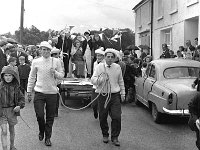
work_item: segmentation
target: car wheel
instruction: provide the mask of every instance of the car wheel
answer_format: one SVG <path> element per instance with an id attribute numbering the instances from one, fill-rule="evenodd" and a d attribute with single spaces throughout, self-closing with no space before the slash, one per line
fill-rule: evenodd
<path id="1" fill-rule="evenodd" d="M 154 122 L 159 123 L 161 123 L 161 119 L 162 115 L 160 112 L 159 113 L 156 106 L 153 102 L 152 105 L 152 115 Z"/>

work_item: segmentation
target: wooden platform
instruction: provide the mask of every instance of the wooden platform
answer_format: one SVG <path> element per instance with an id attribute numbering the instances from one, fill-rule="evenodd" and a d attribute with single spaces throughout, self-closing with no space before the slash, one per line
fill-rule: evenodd
<path id="1" fill-rule="evenodd" d="M 64 101 L 65 103 L 67 100 L 71 100 L 71 97 L 75 98 L 75 99 L 72 100 L 76 100 L 76 98 L 77 96 L 77 100 L 81 101 L 80 100 L 80 97 L 82 97 L 81 100 L 82 103 L 88 103 L 86 102 L 91 101 L 92 87 L 93 86 L 88 78 L 84 79 L 86 78 L 65 78 L 65 79 L 61 84 L 61 94 L 62 98 Z"/>

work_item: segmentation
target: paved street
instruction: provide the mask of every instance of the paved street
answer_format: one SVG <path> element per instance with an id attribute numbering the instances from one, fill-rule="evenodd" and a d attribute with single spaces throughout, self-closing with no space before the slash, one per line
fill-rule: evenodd
<path id="1" fill-rule="evenodd" d="M 144 107 L 140 106 L 136 106 L 133 104 L 127 104 L 122 106 L 122 130 L 119 139 L 121 143 L 121 147 L 117 147 L 111 144 L 112 143 L 106 144 L 102 143 L 101 138 L 101 132 L 99 126 L 99 122 L 93 118 L 92 110 L 89 108 L 83 111 L 70 111 L 66 110 L 61 106 L 59 112 L 59 117 L 55 119 L 52 138 L 52 147 L 49 148 L 44 145 L 44 142 L 40 142 L 37 136 L 38 132 L 37 123 L 35 115 L 33 108 L 33 102 L 29 103 L 26 103 L 26 107 L 22 110 L 21 114 L 24 119 L 29 125 L 31 128 L 30 130 L 21 119 L 22 118 L 18 118 L 19 123 L 16 127 L 16 147 L 20 150 L 45 150 L 49 149 L 56 150 L 111 150 L 115 149 L 128 150 L 196 150 L 195 144 L 195 135 L 189 129 L 187 125 L 187 120 L 183 118 L 171 118 L 167 117 L 164 124 L 156 124 L 151 120 L 151 116 L 148 110 Z"/>

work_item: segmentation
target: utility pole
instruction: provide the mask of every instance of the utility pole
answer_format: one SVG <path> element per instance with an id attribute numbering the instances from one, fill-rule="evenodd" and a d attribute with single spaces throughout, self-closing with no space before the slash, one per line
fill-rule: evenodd
<path id="1" fill-rule="evenodd" d="M 20 44 L 22 44 L 23 30 L 24 14 L 24 0 L 21 0 L 21 11 L 20 24 Z"/>

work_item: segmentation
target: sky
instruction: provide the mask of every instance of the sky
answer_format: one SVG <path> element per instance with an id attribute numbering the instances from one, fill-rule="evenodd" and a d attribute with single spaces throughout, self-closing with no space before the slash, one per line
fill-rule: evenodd
<path id="1" fill-rule="evenodd" d="M 29 28 L 33 25 L 42 31 L 46 31 L 49 29 L 51 29 L 59 31 L 63 29 L 67 26 L 75 26 L 72 30 L 72 32 L 83 32 L 87 30 L 97 29 L 104 28 L 129 28 L 134 30 L 134 13 L 131 9 L 142 0 L 24 0 L 24 6 L 25 10 L 24 15 L 24 26 Z M 14 33 L 14 31 L 19 29 L 20 25 L 21 0 L 1 0 L 0 16 L 2 21 L 0 24 L 0 35 L 8 32 Z"/>

